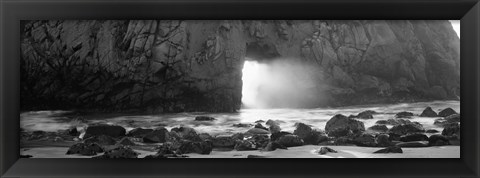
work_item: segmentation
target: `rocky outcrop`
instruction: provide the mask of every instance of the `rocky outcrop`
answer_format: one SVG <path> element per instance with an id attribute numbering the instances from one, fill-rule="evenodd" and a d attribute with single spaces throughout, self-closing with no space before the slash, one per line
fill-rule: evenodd
<path id="1" fill-rule="evenodd" d="M 21 110 L 52 109 L 81 109 L 119 111 L 175 112 L 194 111 L 231 112 L 238 110 L 241 105 L 242 75 L 241 71 L 246 57 L 268 63 L 280 58 L 310 67 L 306 76 L 314 81 L 307 85 L 294 85 L 297 92 L 312 94 L 299 100 L 294 106 L 301 107 L 331 106 L 430 99 L 458 99 L 460 83 L 459 39 L 447 20 L 432 21 L 412 20 L 379 21 L 365 20 L 342 21 L 302 20 L 270 21 L 228 20 L 208 21 L 159 20 L 51 20 L 47 21 L 21 21 Z"/>

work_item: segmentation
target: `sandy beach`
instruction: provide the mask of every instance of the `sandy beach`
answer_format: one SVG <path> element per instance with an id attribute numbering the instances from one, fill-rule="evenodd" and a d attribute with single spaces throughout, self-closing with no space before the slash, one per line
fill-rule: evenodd
<path id="1" fill-rule="evenodd" d="M 309 145 L 305 146 L 289 147 L 288 150 L 278 149 L 274 151 L 261 151 L 257 150 L 251 151 L 229 151 L 213 150 L 210 155 L 193 154 L 195 153 L 187 154 L 190 158 L 245 158 L 249 155 L 254 155 L 269 158 L 460 158 L 460 146 L 440 146 L 416 148 L 402 148 L 403 152 L 402 154 L 397 153 L 381 154 L 374 154 L 372 153 L 382 148 L 376 147 L 341 146 L 327 146 L 339 152 L 337 153 L 328 153 L 324 155 L 321 155 L 316 152 L 323 146 Z M 38 147 L 34 148 L 25 148 L 21 149 L 21 154 L 26 155 L 35 155 L 35 158 L 90 158 L 93 156 L 69 155 L 65 155 L 69 147 Z M 155 152 L 133 149 L 140 154 L 138 158 L 142 158 L 148 155 L 155 154 Z"/>

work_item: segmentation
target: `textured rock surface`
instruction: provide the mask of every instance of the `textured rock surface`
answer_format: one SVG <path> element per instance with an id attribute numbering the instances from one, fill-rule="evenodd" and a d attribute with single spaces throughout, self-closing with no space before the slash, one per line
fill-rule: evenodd
<path id="1" fill-rule="evenodd" d="M 448 20 L 434 21 L 408 20 L 398 21 L 246 21 L 120 20 L 53 21 L 23 21 L 21 35 L 21 106 L 23 110 L 44 109 L 80 109 L 122 111 L 138 110 L 150 112 L 173 112 L 194 111 L 231 112 L 239 109 L 241 105 L 242 76 L 241 71 L 246 56 L 264 62 L 279 57 L 305 64 L 316 69 L 309 76 L 315 80 L 313 87 L 304 87 L 297 91 L 307 91 L 315 94 L 299 106 L 332 106 L 427 99 L 458 99 L 460 79 L 459 40 Z"/>

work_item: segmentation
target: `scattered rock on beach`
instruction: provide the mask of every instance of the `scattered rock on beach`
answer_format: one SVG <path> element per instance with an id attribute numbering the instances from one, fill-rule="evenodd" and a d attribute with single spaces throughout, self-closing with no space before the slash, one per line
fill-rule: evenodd
<path id="1" fill-rule="evenodd" d="M 338 153 L 337 151 L 331 148 L 327 147 L 321 147 L 318 152 L 318 154 L 319 154 L 323 155 L 328 153 L 329 152 L 334 153 Z"/>
<path id="2" fill-rule="evenodd" d="M 252 124 L 238 123 L 239 124 L 234 124 L 231 126 L 235 127 L 244 128 L 245 127 L 249 127 L 254 126 Z"/>
<path id="3" fill-rule="evenodd" d="M 240 151 L 256 150 L 256 145 L 253 141 L 247 140 L 240 140 L 239 142 L 238 140 L 234 147 L 235 150 Z"/>
<path id="4" fill-rule="evenodd" d="M 211 121 L 215 120 L 215 118 L 208 116 L 196 116 L 195 119 L 195 121 Z"/>
<path id="5" fill-rule="evenodd" d="M 232 137 L 228 136 L 216 136 L 218 137 L 214 137 L 212 140 L 213 147 L 229 148 L 233 148 L 235 146 L 236 142 Z"/>
<path id="6" fill-rule="evenodd" d="M 399 135 L 405 135 L 411 133 L 421 133 L 425 132 L 424 128 L 423 127 L 420 123 L 414 122 L 411 123 L 398 125 L 393 126 L 393 127 L 387 132 L 392 133 Z"/>
<path id="7" fill-rule="evenodd" d="M 460 114 L 454 114 L 450 115 L 446 117 L 445 118 L 446 121 L 450 123 L 453 123 L 460 122 L 461 119 Z"/>
<path id="8" fill-rule="evenodd" d="M 298 123 L 297 122 L 295 132 L 294 130 L 293 134 L 299 136 L 304 142 L 304 144 L 311 144 L 315 145 L 323 141 L 329 140 L 328 139 L 328 138 L 324 133 L 320 131 L 314 130 L 309 126 L 303 123 Z"/>
<path id="9" fill-rule="evenodd" d="M 112 137 L 105 135 L 98 135 L 100 136 L 95 136 L 88 138 L 84 140 L 84 143 L 96 143 L 100 145 L 115 145 L 116 143 L 115 139 L 112 138 Z"/>
<path id="10" fill-rule="evenodd" d="M 117 144 L 120 145 L 130 146 L 137 145 L 127 137 L 122 138 Z"/>
<path id="11" fill-rule="evenodd" d="M 120 146 L 108 151 L 107 151 L 102 155 L 94 157 L 92 158 L 137 158 L 139 154 L 129 147 L 124 146 Z"/>
<path id="12" fill-rule="evenodd" d="M 269 127 L 269 131 L 272 133 L 276 133 L 281 131 L 281 129 L 278 122 L 272 120 L 268 120 L 266 123 L 266 125 L 270 126 Z"/>
<path id="13" fill-rule="evenodd" d="M 170 133 L 176 133 L 181 139 L 193 141 L 201 141 L 200 137 L 198 135 L 194 129 L 189 127 L 174 127 L 176 128 L 172 128 Z"/>
<path id="14" fill-rule="evenodd" d="M 429 129 L 428 131 L 427 129 L 425 133 L 437 133 L 440 131 L 433 129 Z"/>
<path id="15" fill-rule="evenodd" d="M 249 130 L 248 129 L 247 133 L 255 135 L 258 134 L 269 134 L 271 133 L 267 130 L 262 129 L 258 128 L 253 128 Z"/>
<path id="16" fill-rule="evenodd" d="M 410 142 L 401 142 L 396 144 L 396 146 L 401 147 L 427 147 L 429 146 L 429 142 L 427 141 L 412 141 Z"/>
<path id="17" fill-rule="evenodd" d="M 349 118 L 343 115 L 339 114 L 338 114 L 334 116 L 326 123 L 325 130 L 329 136 L 333 136 L 337 137 L 340 136 L 344 136 L 345 132 L 346 132 L 350 131 L 354 133 L 360 133 L 364 131 L 365 131 L 364 123 L 351 118 Z"/>
<path id="18" fill-rule="evenodd" d="M 136 128 L 128 132 L 127 136 L 129 136 L 139 138 L 143 137 L 148 134 L 154 131 L 152 130 L 154 129 L 146 129 L 140 128 Z"/>
<path id="19" fill-rule="evenodd" d="M 353 143 L 358 146 L 362 146 L 375 147 L 376 145 L 375 138 L 376 137 L 370 134 L 364 133 L 363 133 L 353 139 Z"/>
<path id="20" fill-rule="evenodd" d="M 264 129 L 262 130 L 267 130 L 268 132 L 268 128 L 264 127 L 261 123 L 257 123 L 254 127 L 255 128 Z"/>
<path id="21" fill-rule="evenodd" d="M 299 137 L 295 135 L 289 134 L 280 137 L 277 142 L 282 145 L 283 145 L 287 147 L 302 146 L 304 144 L 303 140 Z"/>
<path id="22" fill-rule="evenodd" d="M 91 125 L 87 127 L 86 132 L 84 138 L 88 138 L 92 136 L 105 135 L 113 137 L 120 137 L 125 136 L 126 132 L 125 128 L 124 128 L 120 126 L 112 125 L 101 124 L 97 125 Z"/>
<path id="23" fill-rule="evenodd" d="M 143 137 L 143 142 L 148 143 L 162 143 L 166 142 L 169 138 L 169 133 L 167 129 L 162 127 L 160 127 L 156 129 Z"/>
<path id="24" fill-rule="evenodd" d="M 377 136 L 375 140 L 375 141 L 377 144 L 377 146 L 382 147 L 387 147 L 391 145 L 392 144 L 390 140 L 389 139 L 389 135 L 385 134 L 381 134 Z"/>
<path id="25" fill-rule="evenodd" d="M 456 123 L 452 123 L 454 124 L 450 124 L 446 126 L 445 127 L 442 132 L 442 135 L 446 136 L 459 135 L 460 135 L 460 124 Z"/>
<path id="26" fill-rule="evenodd" d="M 448 108 L 444 109 L 438 113 L 438 116 L 442 117 L 446 117 L 454 114 L 457 114 L 457 112 L 451 108 Z"/>
<path id="27" fill-rule="evenodd" d="M 351 117 L 351 118 L 366 119 L 373 119 L 373 114 L 376 114 L 376 112 L 371 110 L 367 110 L 362 112 L 361 112 L 358 114 L 354 116 L 353 114 Z"/>
<path id="28" fill-rule="evenodd" d="M 396 118 L 412 118 L 410 117 L 414 116 L 414 114 L 410 112 L 402 111 L 404 112 L 400 112 L 395 115 Z"/>
<path id="29" fill-rule="evenodd" d="M 281 137 L 285 135 L 293 134 L 288 132 L 282 131 L 280 132 L 272 133 L 270 136 L 270 140 L 272 141 L 276 141 Z"/>
<path id="30" fill-rule="evenodd" d="M 438 117 L 438 114 L 434 111 L 433 110 L 431 107 L 427 107 L 427 109 L 426 107 L 420 115 L 420 117 Z"/>
<path id="31" fill-rule="evenodd" d="M 428 140 L 428 136 L 424 135 L 426 134 L 418 133 L 412 133 L 414 134 L 409 134 L 401 136 L 399 140 L 403 142 L 418 141 L 426 141 Z"/>
<path id="32" fill-rule="evenodd" d="M 374 125 L 370 127 L 366 130 L 370 130 L 384 133 L 388 131 L 388 130 L 387 126 L 383 125 Z"/>
<path id="33" fill-rule="evenodd" d="M 214 139 L 210 134 L 206 133 L 202 133 L 198 134 L 199 138 L 203 141 L 212 141 Z"/>
<path id="34" fill-rule="evenodd" d="M 394 125 L 407 124 L 412 122 L 409 120 L 407 120 L 399 118 L 395 118 L 395 119 L 382 120 L 378 120 L 376 123 L 376 124 L 381 125 Z"/>
<path id="35" fill-rule="evenodd" d="M 403 149 L 402 151 L 401 147 L 395 146 L 391 146 L 389 147 L 375 151 L 374 153 L 403 153 Z"/>
<path id="36" fill-rule="evenodd" d="M 440 146 L 447 145 L 449 144 L 449 140 L 444 136 L 439 134 L 434 134 L 436 135 L 431 135 L 428 139 L 430 147 L 431 146 Z"/>
<path id="37" fill-rule="evenodd" d="M 277 149 L 288 149 L 287 147 L 276 142 L 269 142 L 265 148 L 266 151 L 273 151 Z"/>
<path id="38" fill-rule="evenodd" d="M 77 154 L 87 156 L 91 156 L 95 155 L 104 151 L 98 144 L 94 143 L 78 143 L 73 145 L 71 145 L 66 154 L 68 155 L 73 154 Z"/>
<path id="39" fill-rule="evenodd" d="M 210 153 L 212 150 L 213 149 L 212 144 L 206 141 L 195 142 L 189 141 L 184 141 L 186 142 L 182 142 L 180 146 L 177 150 L 178 153 L 183 154 L 193 153 L 204 154 L 210 154 Z"/>

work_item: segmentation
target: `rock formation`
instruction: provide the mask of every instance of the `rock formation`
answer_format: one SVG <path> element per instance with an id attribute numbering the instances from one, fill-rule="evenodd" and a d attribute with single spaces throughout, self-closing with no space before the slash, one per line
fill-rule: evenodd
<path id="1" fill-rule="evenodd" d="M 266 63 L 282 57 L 315 68 L 307 75 L 315 81 L 313 86 L 302 86 L 298 91 L 310 91 L 312 95 L 304 98 L 302 107 L 336 106 L 356 104 L 422 100 L 427 99 L 458 99 L 460 87 L 460 72 L 459 39 L 448 21 L 407 21 L 332 21 L 326 20 L 300 21 L 242 21 L 238 20 L 210 21 L 150 20 L 119 20 L 51 21 L 21 21 L 21 110 L 54 109 L 82 109 L 116 111 L 173 112 L 194 111 L 233 112 L 241 108 L 242 68 L 246 57 Z"/>

